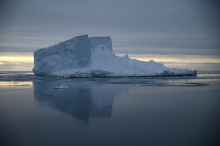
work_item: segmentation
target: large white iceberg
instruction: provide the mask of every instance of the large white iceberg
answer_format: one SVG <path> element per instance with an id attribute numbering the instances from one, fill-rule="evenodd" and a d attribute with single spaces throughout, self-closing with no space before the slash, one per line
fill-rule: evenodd
<path id="1" fill-rule="evenodd" d="M 35 75 L 42 76 L 47 76 L 70 77 L 108 77 L 131 76 L 171 76 L 192 75 L 196 75 L 196 71 L 192 71 L 187 69 L 183 69 L 169 68 L 160 63 L 157 63 L 152 60 L 147 62 L 141 61 L 134 59 L 130 59 L 128 55 L 121 57 L 117 56 L 113 53 L 112 42 L 110 37 L 93 37 L 89 38 L 87 34 L 82 36 L 78 36 L 66 41 L 47 48 L 40 49 L 34 52 L 34 66 L 33 71 Z"/>

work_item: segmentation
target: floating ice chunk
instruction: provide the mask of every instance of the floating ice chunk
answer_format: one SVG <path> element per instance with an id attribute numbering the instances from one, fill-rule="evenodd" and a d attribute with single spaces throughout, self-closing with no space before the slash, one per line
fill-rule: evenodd
<path id="1" fill-rule="evenodd" d="M 59 86 L 55 86 L 52 88 L 57 89 L 67 89 L 69 87 L 64 84 L 63 84 Z"/>
<path id="2" fill-rule="evenodd" d="M 13 85 L 16 86 L 31 86 L 28 84 L 19 84 L 17 85 Z"/>

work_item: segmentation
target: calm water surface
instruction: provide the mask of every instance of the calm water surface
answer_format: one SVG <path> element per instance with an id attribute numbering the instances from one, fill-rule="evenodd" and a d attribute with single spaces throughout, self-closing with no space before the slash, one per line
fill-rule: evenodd
<path id="1" fill-rule="evenodd" d="M 78 146 L 85 145 L 99 145 L 101 146 L 110 145 L 131 146 L 148 145 L 152 146 L 157 145 L 200 145 L 219 145 L 220 101 L 220 79 L 214 75 L 207 78 L 159 78 L 153 79 L 145 78 L 99 79 L 67 79 L 37 78 L 19 81 L 18 80 L 0 81 L 0 123 L 1 145 L 29 146 L 70 145 L 74 145 Z M 69 89 L 52 89 L 62 84 L 68 85 Z"/>

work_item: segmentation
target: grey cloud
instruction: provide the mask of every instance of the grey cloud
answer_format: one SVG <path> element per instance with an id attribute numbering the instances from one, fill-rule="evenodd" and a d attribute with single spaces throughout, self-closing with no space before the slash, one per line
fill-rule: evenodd
<path id="1" fill-rule="evenodd" d="M 115 52 L 128 53 L 129 47 L 136 48 L 130 52 L 141 53 L 153 52 L 158 54 L 169 53 L 180 54 L 182 53 L 187 54 L 199 52 L 201 54 L 219 54 L 220 41 L 220 18 L 218 9 L 219 3 L 216 1 L 200 0 L 161 0 L 157 1 L 149 0 L 122 0 L 115 2 L 111 0 L 83 0 L 77 0 L 73 1 L 69 0 L 61 1 L 56 0 L 52 1 L 34 1 L 26 0 L 14 1 L 10 0 L 2 3 L 7 7 L 1 10 L 4 12 L 0 15 L 0 19 L 5 23 L 0 23 L 0 44 L 9 47 L 6 49 L 0 48 L 1 51 L 33 52 L 35 49 L 49 46 L 77 35 L 88 34 L 91 36 L 111 36 Z M 20 43 L 24 46 L 14 50 L 13 46 Z M 157 51 L 150 51 L 149 48 L 158 48 Z M 173 52 L 169 52 L 169 47 Z"/>

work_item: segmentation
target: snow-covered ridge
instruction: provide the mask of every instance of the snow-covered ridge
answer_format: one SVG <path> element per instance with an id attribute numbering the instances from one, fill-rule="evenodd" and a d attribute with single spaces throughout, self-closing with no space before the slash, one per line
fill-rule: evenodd
<path id="1" fill-rule="evenodd" d="M 154 62 L 153 60 L 146 62 L 133 59 L 130 59 L 128 55 L 122 57 L 116 56 L 113 52 L 111 38 L 109 37 L 93 37 L 89 38 L 87 34 L 82 36 L 78 36 L 66 41 L 50 47 L 46 48 L 40 49 L 34 52 L 34 65 L 33 71 L 35 75 L 44 76 L 72 77 L 103 77 L 136 76 L 169 76 L 192 75 L 196 75 L 196 71 L 192 71 L 187 69 L 183 69 L 169 68 L 164 66 L 163 64 Z"/>

